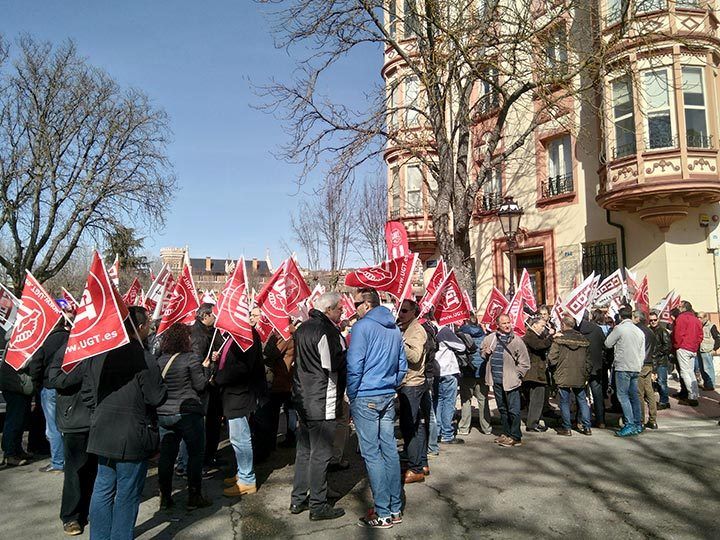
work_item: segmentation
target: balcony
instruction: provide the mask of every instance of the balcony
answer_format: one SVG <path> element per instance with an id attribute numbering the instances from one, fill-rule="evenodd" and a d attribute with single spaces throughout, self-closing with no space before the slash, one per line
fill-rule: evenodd
<path id="1" fill-rule="evenodd" d="M 547 199 L 574 193 L 573 173 L 567 173 L 569 174 L 549 177 L 544 181 L 542 182 L 541 193 L 543 199 Z"/>
<path id="2" fill-rule="evenodd" d="M 502 194 L 499 192 L 489 192 L 487 193 L 483 193 L 478 196 L 478 208 L 480 212 L 485 213 L 490 213 L 496 211 L 498 207 L 502 204 L 503 200 Z"/>
<path id="3" fill-rule="evenodd" d="M 495 92 L 490 92 L 479 97 L 477 105 L 477 112 L 478 116 L 485 116 L 490 114 L 496 110 L 499 106 L 499 95 Z"/>
<path id="4" fill-rule="evenodd" d="M 720 201 L 720 161 L 717 150 L 713 144 L 712 137 L 692 132 L 679 141 L 677 136 L 661 136 L 647 140 L 639 151 L 631 151 L 632 145 L 614 149 L 613 158 L 600 172 L 600 189 L 595 201 L 603 208 L 614 211 L 637 213 L 643 221 L 656 224 L 662 232 L 667 232 L 671 224 L 686 217 L 690 208 Z"/>

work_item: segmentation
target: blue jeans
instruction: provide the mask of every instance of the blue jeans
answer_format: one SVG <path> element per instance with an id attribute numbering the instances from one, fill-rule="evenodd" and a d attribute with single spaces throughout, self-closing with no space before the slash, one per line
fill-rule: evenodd
<path id="1" fill-rule="evenodd" d="M 51 454 L 51 466 L 55 469 L 62 470 L 64 467 L 64 451 L 62 435 L 57 427 L 56 420 L 56 399 L 57 393 L 56 389 L 41 388 L 41 403 L 45 419 L 45 434 L 50 446 Z"/>
<path id="2" fill-rule="evenodd" d="M 446 442 L 452 440 L 455 436 L 452 424 L 457 396 L 458 384 L 458 377 L 455 375 L 446 375 L 439 378 L 438 406 L 437 417 L 438 418 L 441 440 Z"/>
<path id="3" fill-rule="evenodd" d="M 383 519 L 401 511 L 401 483 L 400 464 L 394 431 L 395 412 L 394 401 L 394 393 L 385 395 L 356 397 L 350 404 L 352 415 L 359 441 L 361 451 L 366 467 L 374 500 L 376 514 Z"/>
<path id="4" fill-rule="evenodd" d="M 521 418 L 520 414 L 521 408 L 520 387 L 505 392 L 501 384 L 494 383 L 493 390 L 497 406 L 501 416 L 503 434 L 520 442 L 522 438 L 521 429 Z"/>
<path id="5" fill-rule="evenodd" d="M 699 352 L 698 354 L 700 362 L 700 370 L 702 375 L 704 386 L 708 388 L 714 388 L 715 384 L 715 376 L 713 355 L 712 352 Z"/>
<path id="6" fill-rule="evenodd" d="M 237 472 L 238 482 L 247 485 L 253 485 L 257 482 L 253 468 L 253 454 L 251 432 L 247 416 L 239 418 L 228 419 L 230 441 L 234 451 L 237 464 Z"/>
<path id="7" fill-rule="evenodd" d="M 431 453 L 437 455 L 440 451 L 438 443 L 439 429 L 437 419 L 438 395 L 437 380 L 432 378 L 428 380 L 428 386 L 430 394 L 430 406 L 428 422 L 429 423 L 428 430 L 427 450 Z"/>
<path id="8" fill-rule="evenodd" d="M 657 377 L 657 382 L 659 390 L 659 404 L 669 404 L 669 392 L 667 380 L 668 376 L 668 367 L 664 365 L 658 365 L 656 369 Z"/>
<path id="9" fill-rule="evenodd" d="M 615 371 L 617 397 L 622 409 L 626 424 L 631 425 L 640 426 L 642 419 L 641 407 L 638 389 L 638 381 L 639 373 L 635 372 L 621 371 Z"/>
<path id="10" fill-rule="evenodd" d="M 573 394 L 577 403 L 583 428 L 587 429 L 591 429 L 591 421 L 590 408 L 587 399 L 585 388 L 567 388 L 559 387 L 559 402 L 562 419 L 562 425 L 564 430 L 570 430 L 572 426 L 571 421 L 571 401 Z"/>
<path id="11" fill-rule="evenodd" d="M 132 540 L 148 466 L 146 461 L 120 461 L 98 457 L 98 469 L 90 504 L 89 520 L 90 524 L 90 536 L 92 540 Z"/>

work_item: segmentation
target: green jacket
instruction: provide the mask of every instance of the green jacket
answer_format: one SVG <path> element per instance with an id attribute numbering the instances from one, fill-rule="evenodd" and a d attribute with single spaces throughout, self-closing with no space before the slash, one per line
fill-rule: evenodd
<path id="1" fill-rule="evenodd" d="M 589 347 L 590 343 L 581 333 L 574 329 L 565 331 L 560 335 L 556 335 L 548 354 L 548 362 L 554 370 L 554 378 L 558 388 L 580 388 L 586 385 L 591 371 L 591 361 Z"/>

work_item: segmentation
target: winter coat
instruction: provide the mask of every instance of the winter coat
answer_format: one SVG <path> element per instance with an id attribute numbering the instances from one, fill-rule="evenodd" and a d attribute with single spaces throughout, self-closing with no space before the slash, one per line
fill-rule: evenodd
<path id="1" fill-rule="evenodd" d="M 347 397 L 352 401 L 357 397 L 393 394 L 405 378 L 408 367 L 401 333 L 390 310 L 383 306 L 377 306 L 371 310 L 352 327 L 352 337 L 347 354 Z"/>
<path id="2" fill-rule="evenodd" d="M 480 326 L 468 323 L 463 325 L 458 330 L 468 335 L 473 339 L 477 350 L 472 355 L 472 362 L 475 372 L 474 374 L 475 378 L 479 379 L 484 377 L 486 366 L 486 360 L 481 353 L 482 342 L 486 334 Z"/>
<path id="3" fill-rule="evenodd" d="M 194 352 L 185 352 L 177 355 L 163 378 L 168 391 L 167 400 L 157 410 L 158 415 L 193 414 L 204 415 L 204 407 L 200 395 L 205 391 L 210 374 L 208 368 L 203 368 L 201 358 Z M 165 353 L 158 360 L 158 365 L 162 374 L 173 355 Z"/>
<path id="4" fill-rule="evenodd" d="M 208 356 L 208 353 L 217 351 L 221 346 L 223 341 L 219 332 L 216 332 L 214 326 L 207 326 L 202 323 L 198 317 L 191 327 L 191 342 L 193 351 L 200 360 L 201 364 Z"/>
<path id="5" fill-rule="evenodd" d="M 87 433 L 90 429 L 90 410 L 82 400 L 81 390 L 84 376 L 90 361 L 83 361 L 76 365 L 69 373 L 65 373 L 61 368 L 64 356 L 64 350 L 54 355 L 48 368 L 48 387 L 56 389 L 56 423 L 59 430 L 63 433 Z"/>
<path id="6" fill-rule="evenodd" d="M 559 388 L 580 388 L 585 386 L 589 378 L 592 366 L 590 351 L 590 343 L 579 331 L 573 329 L 562 332 L 562 336 L 557 334 L 548 353 L 548 363 L 554 371 L 554 379 Z"/>
<path id="7" fill-rule="evenodd" d="M 440 328 L 436 337 L 439 347 L 435 357 L 440 367 L 440 376 L 456 375 L 460 373 L 460 367 L 456 353 L 464 353 L 466 349 L 465 343 L 456 335 L 451 326 L 444 326 Z"/>
<path id="8" fill-rule="evenodd" d="M 10 392 L 27 395 L 33 395 L 37 389 L 34 385 L 33 381 L 35 378 L 30 373 L 30 361 L 24 367 L 17 371 L 3 359 L 0 365 L 0 391 Z M 33 388 L 29 393 L 24 391 L 23 382 L 21 377 L 27 380 L 29 386 Z"/>
<path id="9" fill-rule="evenodd" d="M 552 337 L 544 335 L 540 336 L 530 329 L 522 338 L 527 348 L 530 362 L 530 368 L 523 378 L 523 382 L 531 382 L 546 385 L 548 384 L 547 375 L 547 353 L 553 341 Z"/>
<path id="10" fill-rule="evenodd" d="M 703 338 L 702 323 L 692 311 L 686 311 L 680 313 L 674 322 L 672 336 L 673 347 L 675 350 L 682 349 L 695 353 L 698 351 Z"/>
<path id="11" fill-rule="evenodd" d="M 645 355 L 645 334 L 629 319 L 625 319 L 615 326 L 606 339 L 604 344 L 608 348 L 613 348 L 613 366 L 616 371 L 639 373 L 643 366 Z"/>
<path id="12" fill-rule="evenodd" d="M 413 319 L 407 327 L 402 332 L 405 353 L 408 366 L 408 370 L 402 385 L 405 386 L 419 386 L 425 384 L 425 345 L 427 338 L 427 333 L 417 319 Z"/>
<path id="13" fill-rule="evenodd" d="M 310 318 L 299 326 L 294 335 L 295 347 L 295 369 L 293 375 L 292 399 L 300 419 L 307 421 L 320 420 L 334 420 L 342 415 L 342 404 L 346 381 L 346 353 L 345 341 L 336 325 L 323 313 L 312 308 L 309 313 Z"/>
<path id="14" fill-rule="evenodd" d="M 651 328 L 654 334 L 655 338 L 653 353 L 653 361 L 656 366 L 668 366 L 672 358 L 672 348 L 670 332 L 659 324 L 655 328 Z"/>
<path id="15" fill-rule="evenodd" d="M 653 356 L 653 352 L 655 348 L 655 334 L 647 325 L 643 324 L 637 324 L 636 326 L 642 331 L 645 337 L 645 353 L 643 365 L 655 366 L 655 364 Z"/>
<path id="16" fill-rule="evenodd" d="M 287 341 L 274 332 L 268 339 L 263 351 L 266 366 L 272 369 L 273 379 L 270 393 L 288 393 L 292 391 L 293 377 L 293 367 L 295 359 L 295 344 L 293 335 Z"/>
<path id="17" fill-rule="evenodd" d="M 221 389 L 224 416 L 229 419 L 245 417 L 255 412 L 258 402 L 264 398 L 266 393 L 266 384 L 261 342 L 257 331 L 253 329 L 253 344 L 247 351 L 243 352 L 233 339 L 229 339 L 221 350 L 217 371 L 215 375 L 215 382 Z"/>
<path id="18" fill-rule="evenodd" d="M 127 344 L 110 352 L 84 361 L 89 364 L 84 373 L 81 391 L 82 402 L 92 411 L 87 452 L 110 459 L 125 461 L 136 461 L 145 460 L 157 451 L 159 440 L 158 430 L 155 426 L 155 410 L 167 399 L 167 389 L 162 380 L 159 368 L 153 356 L 142 347 L 141 343 L 133 339 Z"/>
<path id="19" fill-rule="evenodd" d="M 578 326 L 577 329 L 590 343 L 589 349 L 591 361 L 591 374 L 597 374 L 602 371 L 603 367 L 604 354 L 605 350 L 604 343 L 606 336 L 601 327 L 596 323 L 587 319 L 583 319 Z"/>
<path id="20" fill-rule="evenodd" d="M 512 334 L 507 345 L 508 350 L 503 350 L 503 389 L 507 392 L 519 387 L 522 383 L 522 379 L 530 368 L 530 361 L 528 351 L 522 339 Z M 482 344 L 482 354 L 488 360 L 497 346 L 501 346 L 498 342 L 497 333 L 491 333 L 486 336 Z M 485 376 L 486 383 L 489 387 L 493 387 L 492 371 L 488 361 Z"/>

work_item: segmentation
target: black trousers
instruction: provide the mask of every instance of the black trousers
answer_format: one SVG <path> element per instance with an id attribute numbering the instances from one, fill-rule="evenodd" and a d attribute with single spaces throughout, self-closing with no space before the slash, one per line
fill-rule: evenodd
<path id="1" fill-rule="evenodd" d="M 416 473 L 423 473 L 423 466 L 427 466 L 427 430 L 429 411 L 429 394 L 425 384 L 418 386 L 403 386 L 399 391 L 400 411 L 400 426 L 404 442 L 404 449 L 408 458 L 408 468 Z"/>
<path id="2" fill-rule="evenodd" d="M 223 417 L 222 404 L 222 400 L 220 390 L 214 386 L 209 386 L 207 406 L 207 412 L 205 418 L 205 438 L 204 465 L 210 466 L 215 458 L 221 437 L 222 415 Z"/>
<path id="3" fill-rule="evenodd" d="M 188 462 L 187 471 L 189 492 L 199 493 L 201 488 L 202 468 L 205 434 L 202 414 L 177 414 L 175 415 L 162 415 L 158 417 L 160 428 L 160 457 L 158 465 L 158 478 L 161 495 L 168 497 L 172 494 L 172 482 L 174 465 L 177 457 L 181 440 L 185 442 L 188 454 Z"/>
<path id="4" fill-rule="evenodd" d="M 63 524 L 76 521 L 83 526 L 87 525 L 90 501 L 97 472 L 97 456 L 87 453 L 87 448 L 89 432 L 81 433 L 63 433 L 63 441 L 65 461 L 64 470 L 64 478 L 60 514 Z"/>
<path id="5" fill-rule="evenodd" d="M 299 418 L 296 438 L 297 442 L 296 447 L 295 472 L 291 500 L 291 504 L 299 505 L 309 496 L 310 510 L 317 510 L 327 502 L 327 468 L 333 454 L 333 442 L 337 424 L 337 420 L 330 420 L 306 421 Z"/>
<path id="6" fill-rule="evenodd" d="M 528 401 L 526 423 L 526 428 L 536 428 L 539 424 L 542 415 L 546 392 L 546 384 L 528 381 L 523 383 L 523 389 L 527 390 L 528 394 Z"/>

